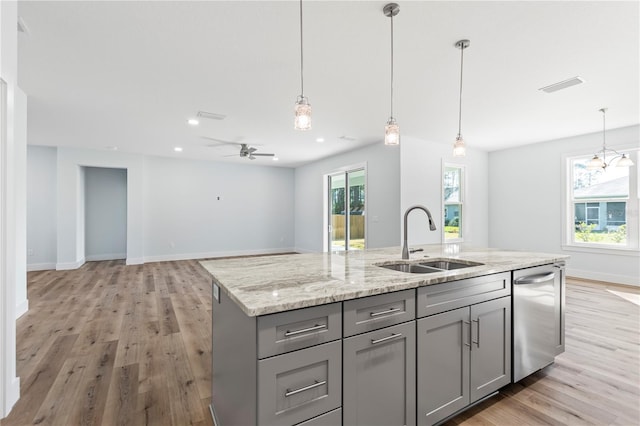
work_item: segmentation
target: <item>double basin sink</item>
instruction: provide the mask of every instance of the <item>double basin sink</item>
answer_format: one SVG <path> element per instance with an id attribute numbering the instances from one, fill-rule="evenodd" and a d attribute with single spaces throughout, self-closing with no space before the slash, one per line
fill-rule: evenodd
<path id="1" fill-rule="evenodd" d="M 398 263 L 375 265 L 377 266 L 397 271 L 408 273 L 433 273 L 484 265 L 481 263 L 457 259 L 434 259 L 428 261 L 417 263 Z"/>

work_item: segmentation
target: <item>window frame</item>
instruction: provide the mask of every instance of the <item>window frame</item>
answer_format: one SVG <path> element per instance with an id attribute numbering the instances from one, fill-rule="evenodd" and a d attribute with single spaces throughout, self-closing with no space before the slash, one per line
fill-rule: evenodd
<path id="1" fill-rule="evenodd" d="M 563 155 L 562 162 L 564 179 L 563 186 L 563 224 L 562 249 L 567 251 L 588 252 L 592 253 L 640 256 L 640 221 L 637 214 L 640 201 L 640 177 L 638 171 L 640 156 L 640 149 L 637 144 L 618 147 L 613 148 L 619 152 L 623 152 L 631 158 L 635 165 L 629 168 L 629 194 L 627 198 L 607 198 L 596 195 L 592 198 L 574 199 L 573 192 L 573 160 L 589 159 L 593 157 L 593 152 L 583 152 Z M 575 203 L 585 203 L 585 221 L 587 216 L 586 203 L 603 202 L 609 203 L 618 202 L 625 202 L 625 220 L 627 227 L 627 241 L 625 245 L 619 244 L 610 244 L 594 242 L 583 242 L 575 240 Z"/>
<path id="2" fill-rule="evenodd" d="M 443 162 L 441 176 L 441 193 L 442 207 L 441 236 L 443 243 L 457 243 L 464 242 L 466 219 L 465 205 L 466 199 L 466 189 L 467 185 L 466 178 L 466 164 Z M 447 202 L 445 199 L 445 174 L 449 168 L 454 168 L 460 170 L 460 179 L 459 200 L 455 202 Z M 445 227 L 446 215 L 445 213 L 447 206 L 455 206 L 459 205 L 459 236 L 458 238 L 446 238 Z"/>

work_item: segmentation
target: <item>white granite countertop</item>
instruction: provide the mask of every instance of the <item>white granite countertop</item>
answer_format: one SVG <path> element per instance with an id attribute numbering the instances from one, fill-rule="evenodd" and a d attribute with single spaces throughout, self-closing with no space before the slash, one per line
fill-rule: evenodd
<path id="1" fill-rule="evenodd" d="M 283 255 L 241 258 L 227 258 L 200 261 L 201 265 L 213 276 L 213 281 L 249 316 L 257 316 L 417 287 L 546 264 L 569 259 L 567 255 L 481 248 L 457 244 L 418 245 L 411 248 L 423 248 L 423 252 L 412 253 L 408 261 L 401 259 L 401 251 L 399 247 L 358 251 Z M 483 265 L 454 270 L 424 274 L 415 274 L 396 271 L 380 267 L 375 265 L 402 262 L 417 263 L 441 258 L 456 259 L 482 263 Z"/>

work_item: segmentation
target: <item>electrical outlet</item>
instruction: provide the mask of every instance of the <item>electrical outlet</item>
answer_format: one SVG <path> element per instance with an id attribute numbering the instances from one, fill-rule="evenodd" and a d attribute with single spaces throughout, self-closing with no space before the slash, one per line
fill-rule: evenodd
<path id="1" fill-rule="evenodd" d="M 33 256 L 34 254 L 34 250 L 32 249 L 28 249 L 27 251 L 27 255 L 29 256 Z"/>

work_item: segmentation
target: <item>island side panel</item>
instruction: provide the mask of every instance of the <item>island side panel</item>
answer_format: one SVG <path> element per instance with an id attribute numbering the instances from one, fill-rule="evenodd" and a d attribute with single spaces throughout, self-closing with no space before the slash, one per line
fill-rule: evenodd
<path id="1" fill-rule="evenodd" d="M 213 298 L 212 315 L 212 409 L 217 426 L 248 425 L 255 425 L 257 400 L 256 390 L 257 364 L 257 322 L 255 317 L 248 317 L 221 288 L 217 293 L 219 301 Z"/>

